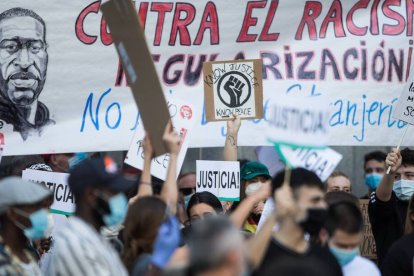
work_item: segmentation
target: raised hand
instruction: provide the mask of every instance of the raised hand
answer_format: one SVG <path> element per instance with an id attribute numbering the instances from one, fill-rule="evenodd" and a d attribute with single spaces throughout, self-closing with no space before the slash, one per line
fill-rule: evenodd
<path id="1" fill-rule="evenodd" d="M 230 98 L 230 104 L 228 104 L 232 107 L 236 107 L 240 105 L 240 100 L 242 93 L 243 87 L 244 89 L 245 84 L 243 83 L 237 78 L 233 76 L 230 76 L 230 77 L 226 82 L 224 86 L 225 91 L 229 94 Z"/>
<path id="2" fill-rule="evenodd" d="M 167 124 L 163 136 L 163 140 L 168 150 L 168 153 L 173 154 L 178 154 L 180 150 L 181 146 L 180 142 L 180 138 L 176 131 L 173 129 L 171 121 Z"/>
<path id="3" fill-rule="evenodd" d="M 391 152 L 387 155 L 385 162 L 388 167 L 391 167 L 391 172 L 394 173 L 396 172 L 401 165 L 402 163 L 402 158 L 399 150 L 395 148 L 393 148 Z"/>

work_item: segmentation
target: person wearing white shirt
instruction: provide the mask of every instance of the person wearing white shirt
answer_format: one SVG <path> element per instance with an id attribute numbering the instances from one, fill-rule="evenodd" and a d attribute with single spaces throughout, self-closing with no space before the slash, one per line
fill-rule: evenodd
<path id="1" fill-rule="evenodd" d="M 366 258 L 359 256 L 359 246 L 362 240 L 363 234 L 363 219 L 362 214 L 359 208 L 355 203 L 348 201 L 339 201 L 329 206 L 328 213 L 324 228 L 327 232 L 329 237 L 328 242 L 329 247 L 332 253 L 336 258 L 341 266 L 342 270 L 344 276 L 377 276 L 382 275 L 375 264 Z"/>

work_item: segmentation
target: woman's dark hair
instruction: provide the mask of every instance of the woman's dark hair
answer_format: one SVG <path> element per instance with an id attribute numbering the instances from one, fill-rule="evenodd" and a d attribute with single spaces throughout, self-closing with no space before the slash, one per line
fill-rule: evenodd
<path id="1" fill-rule="evenodd" d="M 133 269 L 134 263 L 139 255 L 146 253 L 152 254 L 153 248 L 153 244 L 157 236 L 159 228 L 165 218 L 166 204 L 162 199 L 152 196 L 142 197 L 129 206 L 128 213 L 125 220 L 125 228 L 123 231 L 124 251 L 123 260 L 125 265 L 130 272 Z"/>
<path id="2" fill-rule="evenodd" d="M 190 211 L 193 206 L 203 203 L 212 207 L 216 212 L 220 214 L 223 213 L 223 209 L 222 205 L 220 201 L 216 196 L 211 193 L 207 191 L 203 191 L 205 192 L 198 192 L 193 195 L 188 203 L 187 212 L 188 217 L 190 218 Z"/>

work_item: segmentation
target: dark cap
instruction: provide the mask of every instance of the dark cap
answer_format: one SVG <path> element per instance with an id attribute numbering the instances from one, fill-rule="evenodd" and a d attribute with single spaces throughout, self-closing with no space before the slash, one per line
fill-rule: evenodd
<path id="1" fill-rule="evenodd" d="M 122 175 L 118 173 L 116 164 L 109 156 L 104 158 L 99 158 L 87 159 L 74 168 L 69 177 L 68 182 L 71 189 L 75 194 L 82 194 L 87 187 L 98 188 L 108 188 L 116 192 L 124 192 L 130 190 L 136 182 L 125 179 Z"/>
<path id="2" fill-rule="evenodd" d="M 241 180 L 250 180 L 256 177 L 257 176 L 263 176 L 269 179 L 271 178 L 271 177 L 268 170 L 266 166 L 259 162 L 255 161 L 251 161 L 246 163 L 245 163 L 241 169 Z"/>

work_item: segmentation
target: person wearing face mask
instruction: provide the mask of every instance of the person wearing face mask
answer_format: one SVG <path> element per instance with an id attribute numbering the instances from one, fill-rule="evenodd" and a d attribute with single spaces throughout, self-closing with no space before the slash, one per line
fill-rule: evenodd
<path id="1" fill-rule="evenodd" d="M 328 245 L 332 253 L 337 259 L 341 267 L 344 276 L 377 276 L 381 275 L 379 270 L 373 262 L 363 257 L 359 256 L 359 246 L 362 240 L 363 234 L 363 219 L 362 214 L 358 206 L 353 202 L 342 201 L 333 204 L 328 207 L 328 215 L 324 227 L 329 236 L 328 241 Z"/>
<path id="2" fill-rule="evenodd" d="M 192 172 L 191 172 L 180 175 L 178 178 L 177 183 L 179 191 L 178 198 L 178 206 L 177 213 L 180 221 L 182 225 L 188 225 L 189 221 L 189 217 L 187 215 L 186 210 L 188 206 L 190 199 L 195 192 L 196 188 L 196 173 Z"/>
<path id="3" fill-rule="evenodd" d="M 261 188 L 265 182 L 271 179 L 269 172 L 266 166 L 259 162 L 255 161 L 250 161 L 243 165 L 241 169 L 240 177 L 241 181 L 241 192 L 240 199 L 242 200 L 250 196 Z M 255 204 L 252 211 L 250 215 L 247 219 L 243 227 L 243 230 L 250 233 L 255 233 L 264 207 L 265 202 L 264 200 Z"/>
<path id="4" fill-rule="evenodd" d="M 379 184 L 382 178 L 386 171 L 386 167 L 385 163 L 386 157 L 386 153 L 379 151 L 374 151 L 369 153 L 364 156 L 364 182 L 368 189 L 368 194 L 362 198 L 365 199 L 369 199 L 369 195 L 374 191 L 375 191 Z"/>
<path id="5" fill-rule="evenodd" d="M 49 211 L 44 206 L 43 201 L 53 196 L 51 192 L 43 186 L 36 183 L 25 181 L 18 177 L 9 177 L 0 181 L 0 275 L 42 275 L 36 259 L 29 249 L 29 242 L 40 240 L 48 236 L 49 222 L 48 217 Z"/>
<path id="6" fill-rule="evenodd" d="M 118 255 L 106 239 L 98 233 L 103 226 L 113 227 L 122 223 L 126 215 L 128 207 L 128 202 L 124 193 L 134 186 L 134 182 L 126 180 L 123 176 L 118 173 L 116 165 L 109 157 L 86 160 L 80 163 L 70 174 L 68 183 L 76 199 L 76 208 L 75 215 L 71 217 L 67 226 L 57 233 L 54 238 L 55 242 L 54 250 L 47 275 L 127 275 L 127 272 Z"/>
<path id="7" fill-rule="evenodd" d="M 274 198 L 277 221 L 279 230 L 273 233 L 271 223 L 268 227 L 264 226 L 259 234 L 262 237 L 268 236 L 270 240 L 268 241 L 267 249 L 259 261 L 260 265 L 255 271 L 253 275 L 281 275 L 288 276 L 292 275 L 323 276 L 328 276 L 342 275 L 341 269 L 335 258 L 328 249 L 318 245 L 306 238 L 306 233 L 313 235 L 319 232 L 323 225 L 327 214 L 326 205 L 324 198 L 325 190 L 324 185 L 316 174 L 303 168 L 291 169 L 290 181 L 285 183 L 285 171 L 280 172 L 272 179 L 272 193 Z M 263 242 L 261 248 L 266 248 L 266 243 Z M 256 252 L 256 255 L 261 255 L 263 252 Z M 266 230 L 266 235 L 262 232 Z"/>
<path id="8" fill-rule="evenodd" d="M 396 275 L 403 276 L 410 276 L 414 275 L 414 194 L 410 200 L 406 221 L 405 235 L 391 246 L 387 254 L 383 264 L 382 271 L 384 276 L 392 276 Z"/>
<path id="9" fill-rule="evenodd" d="M 369 218 L 371 223 L 373 235 L 375 240 L 379 265 L 381 266 L 385 256 L 392 244 L 403 235 L 404 231 L 406 214 L 407 214 L 408 201 L 414 192 L 414 151 L 408 148 L 400 151 L 393 149 L 387 156 L 385 164 L 391 167 L 390 174 L 385 174 L 375 192 L 371 194 L 368 208 Z"/>

